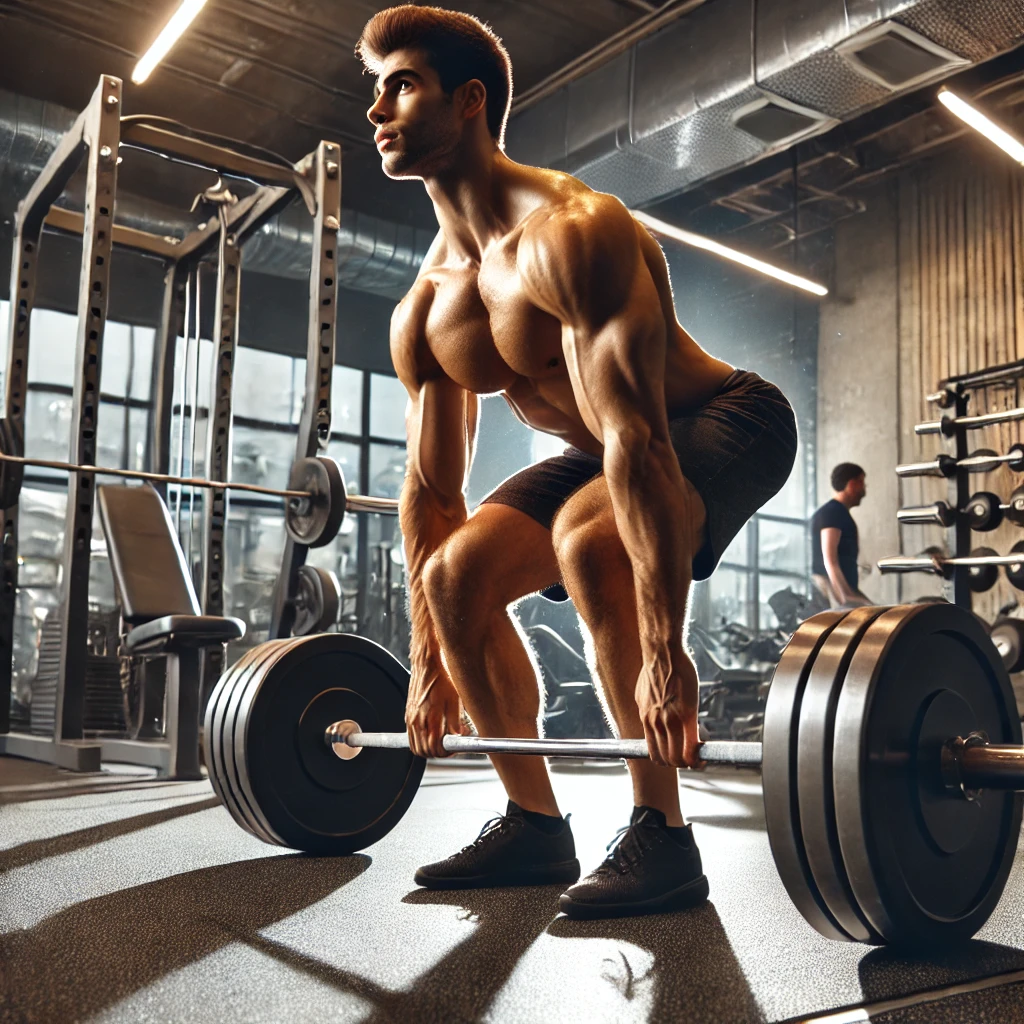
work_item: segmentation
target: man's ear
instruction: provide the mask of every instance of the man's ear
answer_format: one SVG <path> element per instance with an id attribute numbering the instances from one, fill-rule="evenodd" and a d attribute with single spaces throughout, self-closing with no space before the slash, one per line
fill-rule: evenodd
<path id="1" fill-rule="evenodd" d="M 453 97 L 464 119 L 469 120 L 485 110 L 487 101 L 486 88 L 480 80 L 472 79 L 456 88 Z"/>

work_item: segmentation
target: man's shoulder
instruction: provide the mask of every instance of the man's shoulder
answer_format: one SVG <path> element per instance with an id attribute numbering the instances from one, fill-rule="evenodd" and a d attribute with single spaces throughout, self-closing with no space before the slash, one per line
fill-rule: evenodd
<path id="1" fill-rule="evenodd" d="M 839 501 L 833 498 L 828 500 L 817 509 L 812 518 L 812 523 L 817 526 L 837 525 L 852 520 L 849 510 Z"/>

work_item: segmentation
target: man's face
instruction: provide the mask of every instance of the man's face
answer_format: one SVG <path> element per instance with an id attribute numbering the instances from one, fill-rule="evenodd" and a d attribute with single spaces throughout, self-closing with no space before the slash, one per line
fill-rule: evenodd
<path id="1" fill-rule="evenodd" d="M 861 503 L 867 492 L 865 475 L 861 475 L 848 483 L 848 491 L 852 499 L 852 506 L 856 506 Z"/>
<path id="2" fill-rule="evenodd" d="M 457 116 L 452 98 L 443 92 L 437 73 L 429 64 L 424 53 L 414 48 L 394 51 L 386 58 L 375 87 L 376 100 L 366 114 L 376 129 L 375 140 L 385 174 L 392 178 L 423 177 L 444 170 L 461 137 L 463 122 Z"/>

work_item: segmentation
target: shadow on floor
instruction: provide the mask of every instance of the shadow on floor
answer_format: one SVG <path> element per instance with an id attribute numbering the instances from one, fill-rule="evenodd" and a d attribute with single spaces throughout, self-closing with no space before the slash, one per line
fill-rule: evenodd
<path id="1" fill-rule="evenodd" d="M 979 940 L 973 940 L 954 950 L 925 952 L 918 956 L 885 947 L 873 949 L 860 960 L 858 970 L 865 1003 L 873 1002 L 1024 969 L 1024 950 Z"/>
<path id="2" fill-rule="evenodd" d="M 620 963 L 609 962 L 604 978 L 626 999 L 632 999 L 641 986 L 654 986 L 647 1019 L 653 1022 L 696 1020 L 714 1021 L 718 1024 L 752 1024 L 765 1020 L 735 956 L 714 904 L 707 903 L 695 909 L 678 913 L 593 921 L 575 921 L 560 915 L 547 929 L 551 935 L 566 938 L 600 938 L 641 948 L 653 955 L 653 963 L 646 973 L 638 978 L 633 971 L 627 950 L 620 950 Z"/>
<path id="3" fill-rule="evenodd" d="M 334 859 L 288 855 L 267 857 L 192 871 L 81 902 L 47 918 L 33 928 L 0 936 L 0 962 L 6 970 L 7 1004 L 13 1011 L 12 1019 L 27 1024 L 56 1021 L 69 1022 L 85 1020 L 161 979 L 219 950 L 241 935 L 251 935 L 324 899 L 360 875 L 372 861 L 365 855 Z"/>
<path id="4" fill-rule="evenodd" d="M 469 937 L 447 953 L 408 987 L 394 992 L 353 972 L 332 966 L 253 932 L 241 940 L 256 949 L 345 993 L 359 996 L 373 1006 L 362 1024 L 435 1024 L 461 1024 L 480 1020 L 527 950 L 557 914 L 557 899 L 563 887 L 546 887 L 439 892 L 417 889 L 405 896 L 402 903 L 420 906 L 447 906 L 461 908 L 476 927 Z"/>
<path id="5" fill-rule="evenodd" d="M 175 819 L 219 806 L 221 801 L 216 797 L 211 797 L 122 819 L 56 836 L 24 843 L 0 852 L 0 874 L 47 858 L 71 853 Z"/>
<path id="6" fill-rule="evenodd" d="M 738 790 L 730 790 L 726 793 L 711 791 L 715 796 L 721 796 L 725 806 L 729 804 L 738 805 L 733 808 L 733 813 L 696 814 L 686 813 L 685 793 L 683 804 L 685 821 L 692 823 L 705 824 L 720 827 L 754 831 L 764 831 L 766 827 L 763 796 L 760 791 Z"/>

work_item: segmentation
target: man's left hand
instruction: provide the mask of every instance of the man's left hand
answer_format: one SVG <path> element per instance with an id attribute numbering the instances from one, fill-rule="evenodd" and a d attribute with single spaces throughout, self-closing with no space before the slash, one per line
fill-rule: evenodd
<path id="1" fill-rule="evenodd" d="M 646 658 L 636 686 L 635 695 L 651 759 L 656 764 L 694 768 L 704 767 L 696 752 L 700 742 L 698 731 L 698 680 L 695 666 L 680 643 L 662 647 Z"/>

